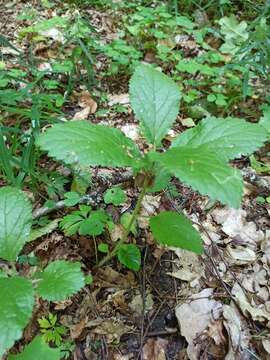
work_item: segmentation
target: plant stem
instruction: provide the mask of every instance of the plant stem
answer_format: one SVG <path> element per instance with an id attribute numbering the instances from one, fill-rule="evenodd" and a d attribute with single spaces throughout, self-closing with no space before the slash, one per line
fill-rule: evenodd
<path id="1" fill-rule="evenodd" d="M 142 202 L 148 187 L 148 179 L 146 178 L 143 185 L 142 189 L 137 201 L 136 206 L 134 210 L 130 220 L 121 239 L 118 242 L 112 251 L 108 254 L 99 262 L 97 266 L 99 267 L 101 266 L 108 261 L 114 256 L 115 256 L 119 248 L 122 244 L 126 242 L 127 239 L 131 229 L 139 214 L 141 208 Z"/>

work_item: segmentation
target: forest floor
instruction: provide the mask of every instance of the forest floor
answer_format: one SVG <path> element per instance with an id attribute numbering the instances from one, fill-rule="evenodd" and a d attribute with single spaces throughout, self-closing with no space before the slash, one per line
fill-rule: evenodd
<path id="1" fill-rule="evenodd" d="M 127 172 L 105 168 L 81 169 L 84 180 L 91 179 L 86 186 L 80 184 L 69 168 L 38 153 L 34 170 L 39 179 L 34 183 L 30 173 L 24 176 L 23 187 L 34 205 L 35 226 L 46 225 L 50 220 L 60 219 L 77 207 L 56 207 L 67 191 L 78 191 L 95 196 L 96 205 L 105 209 L 111 216 L 115 224 L 114 229 L 94 238 L 76 235 L 67 236 L 57 226 L 43 236 L 25 246 L 17 270 L 23 275 L 33 272 L 35 267 L 28 259 L 37 259 L 41 267 L 56 259 L 78 260 L 83 263 L 85 272 L 93 277 L 93 282 L 67 301 L 54 303 L 38 300 L 35 312 L 20 341 L 16 344 L 11 352 L 17 353 L 41 331 L 38 319 L 51 313 L 57 316 L 57 324 L 67 330 L 60 343 L 67 359 L 85 360 L 106 359 L 112 360 L 249 359 L 270 359 L 270 353 L 270 201 L 269 150 L 266 146 L 252 157 L 243 157 L 233 162 L 244 175 L 245 189 L 241 209 L 233 209 L 210 201 L 173 178 L 164 192 L 147 194 L 134 237 L 141 251 L 142 263 L 138 273 L 125 269 L 115 258 L 98 269 L 95 265 L 104 255 L 96 249 L 100 243 L 107 243 L 110 248 L 124 230 L 119 218 L 134 209 L 138 194 L 132 176 Z M 142 151 L 146 148 L 129 102 L 128 82 L 136 64 L 141 61 L 158 65 L 180 85 L 184 96 L 176 123 L 166 139 L 167 145 L 180 132 L 195 125 L 205 115 L 221 117 L 240 117 L 252 122 L 270 114 L 268 89 L 270 79 L 261 71 L 249 70 L 249 78 L 244 85 L 247 66 L 228 54 L 221 45 L 242 47 L 241 39 L 255 30 L 250 25 L 258 15 L 254 9 L 242 9 L 234 20 L 229 16 L 238 10 L 237 5 L 206 11 L 191 6 L 185 11 L 153 6 L 140 6 L 139 2 L 114 2 L 108 7 L 105 2 L 84 1 L 76 5 L 57 1 L 11 1 L 0 4 L 1 14 L 0 34 L 10 43 L 2 43 L 0 50 L 2 57 L 0 79 L 1 124 L 6 128 L 15 129 L 7 137 L 14 155 L 20 157 L 33 122 L 39 118 L 39 131 L 44 131 L 52 122 L 64 120 L 84 120 L 116 127 L 135 140 Z M 147 217 L 156 214 L 161 210 L 182 211 L 191 219 L 203 238 L 205 253 L 200 256 L 184 250 L 157 246 L 148 228 Z M 101 195 L 113 185 L 120 185 L 126 194 L 126 201 L 119 206 L 104 203 Z M 0 180 L 3 186 L 9 181 L 3 176 Z M 232 44 L 226 40 L 229 35 L 233 38 Z"/>

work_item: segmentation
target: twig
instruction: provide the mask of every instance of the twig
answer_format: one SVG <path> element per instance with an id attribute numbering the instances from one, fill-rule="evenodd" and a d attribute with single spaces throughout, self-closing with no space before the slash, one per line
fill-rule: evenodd
<path id="1" fill-rule="evenodd" d="M 259 188 L 261 188 L 265 190 L 270 191 L 270 182 L 269 177 L 258 175 L 252 168 L 248 167 L 241 171 L 243 176 L 245 180 L 255 185 Z"/>
<path id="2" fill-rule="evenodd" d="M 110 184 L 106 184 L 94 191 L 93 191 L 89 194 L 84 195 L 80 198 L 79 203 L 80 204 L 88 204 L 94 206 L 95 206 L 102 202 L 103 198 L 102 194 L 109 186 L 119 184 L 130 180 L 133 178 L 131 173 L 128 171 L 126 171 L 122 173 L 120 178 L 117 178 L 110 180 Z M 42 207 L 37 209 L 33 211 L 33 219 L 37 219 L 43 216 L 58 210 L 60 210 L 66 207 L 64 200 L 60 200 L 52 207 Z M 102 179 L 101 175 L 100 178 Z"/>

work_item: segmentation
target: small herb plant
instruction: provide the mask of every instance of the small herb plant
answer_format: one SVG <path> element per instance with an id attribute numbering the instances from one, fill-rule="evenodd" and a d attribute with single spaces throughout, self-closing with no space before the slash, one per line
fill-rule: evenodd
<path id="1" fill-rule="evenodd" d="M 212 199 L 236 208 L 240 206 L 243 190 L 243 181 L 239 170 L 228 165 L 229 160 L 242 156 L 250 154 L 263 145 L 267 138 L 267 133 L 261 125 L 249 123 L 242 119 L 236 118 L 217 118 L 209 116 L 203 119 L 197 126 L 182 133 L 173 141 L 171 147 L 167 150 L 162 146 L 162 141 L 178 116 L 181 94 L 177 85 L 174 81 L 161 72 L 148 65 L 141 64 L 136 69 L 130 81 L 130 101 L 136 116 L 140 123 L 142 132 L 149 146 L 149 150 L 146 154 L 142 154 L 134 142 L 117 129 L 101 125 L 91 124 L 85 121 L 69 122 L 55 125 L 39 136 L 37 142 L 41 149 L 48 151 L 49 155 L 68 164 L 79 164 L 83 166 L 130 167 L 133 171 L 137 186 L 140 190 L 136 206 L 126 228 L 123 236 L 116 244 L 113 250 L 102 259 L 99 265 L 103 264 L 116 255 L 121 263 L 131 269 L 138 270 L 140 266 L 140 252 L 136 245 L 128 243 L 129 234 L 139 214 L 144 196 L 154 187 L 155 191 L 161 190 L 168 182 L 171 176 L 177 177 L 185 184 L 204 195 L 208 195 Z M 171 211 L 165 211 L 150 218 L 149 225 L 154 237 L 160 244 L 182 248 L 200 254 L 203 250 L 200 234 L 195 229 L 189 219 L 182 214 Z"/>
<path id="2" fill-rule="evenodd" d="M 65 235 L 69 236 L 74 235 L 78 232 L 80 235 L 84 235 L 97 236 L 103 233 L 105 226 L 111 226 L 113 225 L 112 221 L 107 213 L 102 209 L 96 210 L 92 210 L 91 206 L 85 205 L 80 205 L 79 210 L 74 211 L 70 214 L 65 216 L 60 223 L 60 228 L 64 231 Z"/>
<path id="3" fill-rule="evenodd" d="M 49 313 L 47 317 L 43 316 L 42 318 L 38 319 L 38 322 L 40 327 L 40 331 L 43 335 L 42 336 L 45 341 L 49 344 L 50 342 L 54 344 L 58 347 L 60 347 L 63 342 L 63 337 L 67 332 L 67 328 L 61 325 L 57 324 L 57 315 L 55 315 L 51 313 Z"/>
<path id="4" fill-rule="evenodd" d="M 1 290 L 0 307 L 0 358 L 22 336 L 23 330 L 31 318 L 35 302 L 35 296 L 38 296 L 45 300 L 52 301 L 60 301 L 69 297 L 77 292 L 84 287 L 86 281 L 79 262 L 71 262 L 63 260 L 57 260 L 50 263 L 43 269 L 39 269 L 29 278 L 24 277 L 19 274 L 16 269 L 16 261 L 24 245 L 33 239 L 44 234 L 43 228 L 31 231 L 32 217 L 32 209 L 29 201 L 23 192 L 15 188 L 7 187 L 0 188 L 0 258 L 8 262 L 10 266 L 10 270 L 4 271 L 0 271 L 0 286 Z M 50 349 L 41 337 L 36 337 L 25 349 L 23 353 L 18 355 L 10 355 L 8 359 L 28 359 L 27 354 L 31 354 L 31 359 L 40 357 L 56 360 L 60 359 L 60 350 L 54 349 Z M 55 343 L 60 339 L 54 336 Z M 41 325 L 46 323 L 44 319 Z M 55 325 L 52 321 L 51 325 Z M 54 320 L 49 318 L 49 321 Z"/>

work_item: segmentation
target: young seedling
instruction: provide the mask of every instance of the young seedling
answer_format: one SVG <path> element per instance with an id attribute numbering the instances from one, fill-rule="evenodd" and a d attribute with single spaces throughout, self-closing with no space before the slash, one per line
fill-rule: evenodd
<path id="1" fill-rule="evenodd" d="M 43 230 L 35 230 L 31 234 L 32 214 L 32 209 L 29 201 L 23 192 L 15 188 L 9 187 L 4 187 L 0 189 L 0 258 L 8 262 L 11 268 L 11 271 L 0 271 L 0 287 L 1 291 L 0 306 L 0 358 L 9 349 L 14 345 L 15 341 L 20 339 L 24 329 L 31 317 L 35 302 L 35 296 L 38 296 L 45 300 L 52 301 L 60 301 L 65 299 L 76 293 L 85 285 L 86 281 L 79 262 L 71 262 L 63 260 L 57 260 L 50 263 L 43 269 L 39 269 L 31 278 L 27 278 L 20 275 L 16 269 L 16 263 L 18 256 L 26 242 L 37 237 L 37 232 L 39 232 L 39 236 L 44 234 Z M 42 338 L 37 337 L 25 349 L 22 355 L 12 355 L 7 359 L 36 358 L 45 358 L 56 360 L 60 359 L 60 350 L 50 349 L 48 345 L 44 342 Z M 30 353 L 31 357 L 27 357 Z"/>
<path id="2" fill-rule="evenodd" d="M 153 190 L 158 191 L 167 184 L 171 176 L 177 177 L 185 184 L 204 195 L 208 195 L 211 199 L 236 208 L 240 206 L 243 190 L 243 181 L 239 170 L 228 165 L 229 160 L 245 155 L 251 154 L 267 140 L 267 133 L 261 125 L 249 123 L 242 119 L 236 118 L 224 118 L 206 117 L 197 126 L 182 133 L 173 141 L 170 148 L 166 152 L 162 145 L 162 141 L 178 116 L 181 95 L 177 84 L 164 74 L 151 66 L 142 64 L 137 67 L 130 81 L 130 101 L 150 150 L 146 154 L 142 154 L 134 142 L 117 129 L 82 121 L 64 123 L 53 126 L 38 138 L 37 142 L 41 149 L 48 151 L 49 155 L 68 164 L 79 164 L 83 166 L 132 167 L 137 186 L 140 190 L 136 206 L 125 229 L 124 235 L 116 244 L 113 250 L 102 259 L 99 265 L 103 264 L 116 255 L 122 264 L 133 270 L 138 270 L 140 266 L 140 252 L 136 246 L 128 243 L 129 234 L 140 212 L 143 199 L 146 193 Z M 192 225 L 191 221 L 182 214 L 171 211 L 166 211 L 150 218 L 149 225 L 154 237 L 158 243 L 189 250 L 199 254 L 203 251 L 202 241 L 199 234 Z"/>

